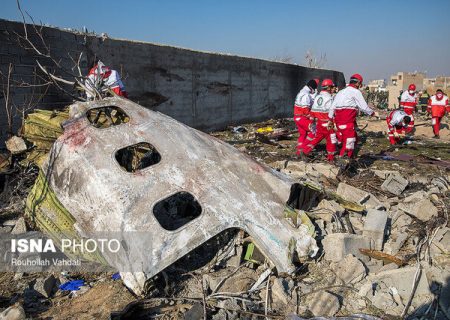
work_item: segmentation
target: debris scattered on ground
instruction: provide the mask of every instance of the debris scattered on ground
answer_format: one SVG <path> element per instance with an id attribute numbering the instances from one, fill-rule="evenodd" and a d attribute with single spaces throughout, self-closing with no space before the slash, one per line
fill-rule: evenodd
<path id="1" fill-rule="evenodd" d="M 264 248 L 251 229 L 244 231 L 233 230 L 216 236 L 179 257 L 145 282 L 144 299 L 136 299 L 123 284 L 128 275 L 113 273 L 79 273 L 49 274 L 5 273 L 0 275 L 1 317 L 7 314 L 17 314 L 17 319 L 34 318 L 97 318 L 130 319 L 157 317 L 199 319 L 205 315 L 212 319 L 240 319 L 271 318 L 304 319 L 314 317 L 372 319 L 399 317 L 442 319 L 449 316 L 450 258 L 450 227 L 448 218 L 450 174 L 447 163 L 450 159 L 448 142 L 431 140 L 418 136 L 408 145 L 392 150 L 386 138 L 377 131 L 368 130 L 373 123 L 360 135 L 366 142 L 361 148 L 359 158 L 342 169 L 327 162 L 324 146 L 320 145 L 307 162 L 295 159 L 296 129 L 290 118 L 229 128 L 225 131 L 212 134 L 260 162 L 271 166 L 271 174 L 290 182 L 279 198 L 281 211 L 272 217 L 281 221 L 274 235 L 292 229 L 301 234 L 296 243 L 288 244 L 292 249 L 300 241 L 311 238 L 317 246 L 318 255 L 298 257 L 294 250 L 281 253 L 296 266 L 289 273 L 273 266 L 280 255 L 269 252 L 276 247 Z M 30 114 L 20 135 L 26 145 L 10 149 L 10 154 L 1 156 L 0 232 L 18 234 L 41 227 L 24 216 L 26 198 L 33 183 L 35 187 L 31 195 L 46 188 L 45 177 L 35 166 L 42 168 L 55 140 L 64 133 L 61 124 L 68 128 L 74 123 L 67 112 L 37 111 Z M 117 110 L 101 113 L 88 113 L 89 121 L 95 129 L 134 121 L 134 117 Z M 153 149 L 145 148 L 145 152 L 135 149 L 121 155 L 121 160 L 138 152 L 137 162 L 129 167 L 130 173 L 139 171 L 139 165 L 146 161 L 155 162 Z M 249 224 L 257 224 L 254 211 L 246 208 L 243 213 Z M 60 206 L 54 200 L 42 202 L 46 210 Z M 270 178 L 265 186 L 267 190 L 275 189 L 277 179 Z M 68 139 L 81 144 L 85 141 L 75 139 L 81 130 L 76 130 Z M 248 186 L 241 190 L 237 181 L 233 187 L 244 196 Z M 261 201 L 265 193 L 258 192 L 255 201 Z M 169 180 L 177 172 L 171 171 L 166 173 Z M 254 166 L 255 177 L 262 168 Z M 203 150 L 194 148 L 193 156 Z M 222 171 L 227 165 L 217 165 Z M 58 290 L 60 283 L 67 286 Z"/>

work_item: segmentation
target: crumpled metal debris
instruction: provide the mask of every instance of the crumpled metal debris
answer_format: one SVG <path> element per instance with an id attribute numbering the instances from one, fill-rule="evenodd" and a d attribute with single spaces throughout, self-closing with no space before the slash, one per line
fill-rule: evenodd
<path id="1" fill-rule="evenodd" d="M 250 235 L 261 251 L 274 265 L 280 273 L 292 273 L 295 269 L 292 259 L 294 255 L 300 257 L 314 256 L 318 250 L 315 240 L 310 234 L 307 226 L 294 227 L 284 218 L 284 211 L 294 180 L 247 157 L 231 146 L 160 113 L 148 110 L 128 100 L 119 98 L 111 98 L 98 101 L 70 105 L 70 118 L 63 124 L 64 133 L 57 139 L 43 165 L 41 174 L 27 201 L 27 215 L 44 231 L 53 237 L 60 238 L 66 236 L 86 238 L 100 232 L 114 233 L 128 250 L 115 253 L 92 254 L 89 259 L 104 262 L 120 270 L 125 284 L 137 294 L 143 293 L 145 281 L 211 238 L 228 229 L 235 228 L 244 230 Z M 98 127 L 89 116 L 93 109 L 97 110 L 109 108 L 126 113 L 127 121 L 112 122 L 110 127 Z M 133 161 L 134 153 L 140 154 L 136 166 L 129 166 L 129 161 Z M 145 238 L 137 238 L 130 234 L 140 234 Z M 181 214 L 183 219 L 174 219 Z"/>

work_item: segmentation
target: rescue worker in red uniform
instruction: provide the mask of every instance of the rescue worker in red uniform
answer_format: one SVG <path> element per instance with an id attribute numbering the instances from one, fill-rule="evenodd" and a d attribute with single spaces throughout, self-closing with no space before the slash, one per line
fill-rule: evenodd
<path id="1" fill-rule="evenodd" d="M 312 118 L 310 114 L 310 109 L 313 104 L 314 100 L 315 91 L 317 87 L 317 82 L 314 80 L 310 80 L 300 91 L 297 95 L 295 100 L 294 109 L 294 120 L 297 126 L 299 134 L 296 154 L 302 156 L 303 154 L 303 149 L 305 142 L 306 138 L 312 140 L 311 135 L 307 135 L 311 132 Z"/>
<path id="2" fill-rule="evenodd" d="M 406 132 L 407 133 L 409 133 L 413 131 L 414 127 L 414 114 L 417 103 L 417 99 L 415 91 L 416 90 L 416 86 L 414 84 L 410 84 L 407 91 L 405 91 L 401 94 L 400 101 L 400 106 L 406 114 L 410 116 L 411 120 L 411 121 Z"/>
<path id="3" fill-rule="evenodd" d="M 91 90 L 95 89 L 100 92 L 106 92 L 109 88 L 116 94 L 123 97 L 128 98 L 128 94 L 118 72 L 111 69 L 98 60 L 98 61 L 90 70 L 87 78 L 85 82 L 86 87 Z M 91 99 L 95 97 L 89 92 L 87 92 L 87 98 Z"/>
<path id="4" fill-rule="evenodd" d="M 411 117 L 402 110 L 394 110 L 387 116 L 386 120 L 388 127 L 388 134 L 389 140 L 391 145 L 394 145 L 400 142 L 401 137 L 405 135 L 406 131 L 408 128 L 411 121 Z"/>
<path id="5" fill-rule="evenodd" d="M 331 79 L 324 79 L 321 85 L 322 89 L 320 93 L 315 97 L 313 105 L 311 109 L 311 115 L 316 121 L 316 133 L 312 141 L 309 141 L 303 149 L 304 154 L 308 155 L 314 148 L 318 144 L 324 139 L 326 139 L 327 158 L 330 162 L 334 160 L 334 156 L 336 151 L 336 145 L 337 141 L 334 129 L 328 129 L 328 115 L 333 99 L 332 93 L 334 92 L 335 85 Z"/>
<path id="6" fill-rule="evenodd" d="M 333 128 L 335 123 L 338 132 L 341 136 L 342 142 L 342 147 L 339 154 L 340 158 L 346 155 L 351 159 L 353 156 L 357 138 L 356 129 L 356 119 L 359 110 L 371 116 L 377 116 L 377 113 L 368 106 L 360 90 L 363 80 L 362 76 L 358 74 L 353 74 L 350 79 L 349 85 L 345 88 L 339 91 L 334 98 L 333 102 L 328 115 L 329 120 L 328 125 L 329 129 Z"/>
<path id="7" fill-rule="evenodd" d="M 432 122 L 434 137 L 435 138 L 439 139 L 439 135 L 440 125 L 442 118 L 445 114 L 448 109 L 449 105 L 449 101 L 448 96 L 445 95 L 441 89 L 438 89 L 435 95 L 431 96 L 428 103 L 428 109 L 431 114 L 432 118 Z"/>

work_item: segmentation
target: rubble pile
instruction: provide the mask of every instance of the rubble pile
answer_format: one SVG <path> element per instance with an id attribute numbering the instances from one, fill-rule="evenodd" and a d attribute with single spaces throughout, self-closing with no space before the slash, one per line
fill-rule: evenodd
<path id="1" fill-rule="evenodd" d="M 177 255 L 166 255 L 167 260 L 153 266 L 158 272 L 149 276 L 140 292 L 128 282 L 126 274 L 57 272 L 45 274 L 3 273 L 1 281 L 9 285 L 0 288 L 0 319 L 25 319 L 25 315 L 36 317 L 72 316 L 86 318 L 96 309 L 96 318 L 141 319 L 161 316 L 176 319 L 302 319 L 318 317 L 341 319 L 450 318 L 450 226 L 448 217 L 450 188 L 450 171 L 436 163 L 421 165 L 367 153 L 344 168 L 326 162 L 322 147 L 308 163 L 294 159 L 292 150 L 296 143 L 294 122 L 284 119 L 230 128 L 212 135 L 236 147 L 261 163 L 261 167 L 252 167 L 252 162 L 242 162 L 254 170 L 253 184 L 263 174 L 266 190 L 286 191 L 281 212 L 269 215 L 265 224 L 275 223 L 278 229 L 266 239 L 262 233 L 257 233 L 254 228 L 262 228 L 262 217 L 255 203 L 264 203 L 270 196 L 264 191 L 258 192 L 253 209 L 246 208 L 231 223 L 208 239 L 191 238 L 199 245 L 183 243 L 190 248 Z M 30 179 L 36 182 L 28 200 L 28 207 L 35 205 L 43 215 L 57 207 L 70 224 L 74 228 L 79 213 L 65 208 L 56 196 L 61 192 L 50 189 L 51 198 L 37 201 L 31 195 L 58 184 L 49 185 L 43 172 L 53 142 L 62 134 L 71 149 L 66 156 L 76 152 L 78 145 L 85 147 L 86 143 L 76 138 L 80 128 L 64 130 L 60 127 L 78 126 L 67 112 L 38 112 L 28 118 L 22 136 L 11 140 L 7 168 L 18 162 L 35 173 L 27 180 L 22 173 L 17 179 L 27 181 L 25 190 L 28 194 L 31 187 Z M 14 209 L 1 198 L 0 228 L 2 233 L 21 234 L 29 230 L 50 228 L 50 224 L 33 224 L 29 216 L 23 217 L 26 194 L 20 194 L 21 206 Z M 135 121 L 133 112 L 124 107 L 108 110 L 103 114 L 95 108 L 87 113 L 88 120 L 96 129 Z M 133 152 L 138 155 L 137 161 L 119 170 L 138 173 L 144 161 L 155 163 L 160 160 L 155 153 L 159 146 L 155 150 L 145 145 L 124 153 L 121 158 L 133 157 Z M 225 147 L 223 155 L 239 164 L 243 160 Z M 234 183 L 238 194 L 223 195 L 230 203 L 239 197 L 239 184 Z M 286 253 L 273 244 L 289 242 Z M 142 298 L 137 299 L 122 285 L 122 281 Z M 62 284 L 71 285 L 82 280 L 78 287 L 63 290 Z M 217 160 L 223 170 L 232 173 L 227 163 Z M 368 133 L 364 138 L 380 141 L 379 135 Z M 246 171 L 239 171 L 238 177 L 245 185 Z M 179 213 L 166 209 L 174 220 Z M 191 216 L 182 216 L 179 223 L 183 224 Z M 221 216 L 232 217 L 230 213 L 221 210 Z M 291 234 L 297 235 L 296 242 L 286 236 Z M 164 250 L 178 252 L 174 245 Z M 172 175 L 183 176 L 180 172 L 171 171 Z M 222 150 L 220 144 L 214 144 L 216 150 Z M 198 185 L 193 177 L 189 184 Z M 209 141 L 207 137 L 201 136 L 202 142 Z M 39 178 L 34 163 L 40 168 Z M 193 142 L 189 147 L 198 150 Z M 385 145 L 383 140 L 376 148 Z M 242 218 L 245 224 L 236 223 Z M 110 207 L 110 218 L 114 210 Z"/>

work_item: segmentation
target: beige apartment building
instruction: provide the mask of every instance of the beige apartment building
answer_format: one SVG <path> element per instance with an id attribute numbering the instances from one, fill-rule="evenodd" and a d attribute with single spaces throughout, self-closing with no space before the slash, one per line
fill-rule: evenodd
<path id="1" fill-rule="evenodd" d="M 415 84 L 417 91 L 423 90 L 424 84 L 425 74 L 417 72 L 412 73 L 406 72 L 399 72 L 395 75 L 392 75 L 387 86 L 387 89 L 389 93 L 388 98 L 388 108 L 391 109 L 398 107 L 398 98 L 401 90 L 405 91 L 410 84 Z"/>

